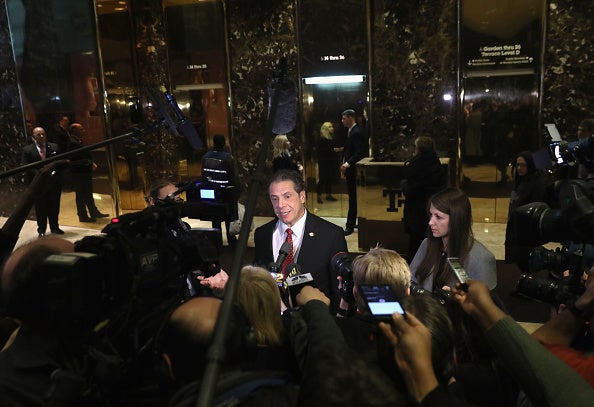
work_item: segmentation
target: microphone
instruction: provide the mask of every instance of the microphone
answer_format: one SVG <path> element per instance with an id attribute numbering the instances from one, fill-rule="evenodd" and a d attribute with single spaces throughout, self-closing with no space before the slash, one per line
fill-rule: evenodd
<path id="1" fill-rule="evenodd" d="M 189 181 L 191 182 L 177 184 L 176 187 L 178 188 L 172 195 L 176 196 L 180 194 L 189 190 L 197 188 L 201 183 L 203 181 L 199 180 L 195 180 L 197 181 Z"/>
<path id="2" fill-rule="evenodd" d="M 197 151 L 202 147 L 202 141 L 199 136 L 194 125 L 185 116 L 181 110 L 178 105 L 175 97 L 166 90 L 162 89 L 167 102 L 170 107 L 173 111 L 177 118 L 177 130 L 183 134 L 184 136 Z"/>
<path id="3" fill-rule="evenodd" d="M 184 115 L 178 105 L 175 97 L 166 90 L 164 86 L 160 88 L 165 98 L 167 103 L 176 116 L 177 122 L 172 117 L 167 110 L 165 105 L 162 103 L 162 99 L 156 91 L 151 88 L 146 88 L 152 100 L 155 111 L 157 111 L 167 126 L 176 136 L 180 136 L 180 133 L 187 139 L 194 149 L 199 150 L 202 146 L 202 142 L 194 126 Z"/>
<path id="4" fill-rule="evenodd" d="M 269 117 L 272 112 L 273 102 L 276 96 L 277 100 L 277 104 L 275 108 L 273 120 L 272 132 L 276 134 L 286 134 L 290 132 L 294 129 L 296 124 L 297 104 L 297 92 L 295 84 L 287 77 L 287 61 L 285 57 L 280 59 L 277 72 L 271 80 L 268 87 L 269 99 Z"/>
<path id="5" fill-rule="evenodd" d="M 276 261 L 270 263 L 269 268 L 270 273 L 280 273 L 282 272 L 281 268 L 283 263 L 291 250 L 292 246 L 289 242 L 285 241 L 280 247 L 278 256 Z"/>
<path id="6" fill-rule="evenodd" d="M 303 287 L 309 285 L 314 287 L 314 280 L 311 273 L 306 273 L 302 274 L 300 267 L 297 263 L 292 263 L 287 266 L 287 273 L 286 284 L 289 294 L 291 301 L 292 306 L 296 306 L 296 297 Z"/>

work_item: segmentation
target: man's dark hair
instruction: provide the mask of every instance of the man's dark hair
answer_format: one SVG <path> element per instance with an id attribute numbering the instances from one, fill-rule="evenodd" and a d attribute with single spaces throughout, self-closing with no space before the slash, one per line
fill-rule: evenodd
<path id="1" fill-rule="evenodd" d="M 295 191 L 298 193 L 305 190 L 305 183 L 303 179 L 300 174 L 296 171 L 292 170 L 283 169 L 274 173 L 270 179 L 269 185 L 273 183 L 281 182 L 286 181 L 293 181 Z"/>
<path id="2" fill-rule="evenodd" d="M 225 136 L 221 134 L 215 134 L 213 137 L 213 144 L 215 149 L 220 150 L 224 149 L 226 141 L 225 140 Z"/>
<path id="3" fill-rule="evenodd" d="M 153 198 L 154 199 L 158 199 L 160 189 L 168 185 L 176 185 L 173 182 L 165 179 L 161 179 L 163 180 L 159 180 L 152 184 L 149 193 L 149 197 Z"/>
<path id="4" fill-rule="evenodd" d="M 343 111 L 341 115 L 344 116 L 353 117 L 353 119 L 356 115 L 356 114 L 355 110 L 351 109 L 347 109 Z"/>
<path id="5" fill-rule="evenodd" d="M 372 406 L 390 406 L 405 405 L 406 398 L 389 380 L 382 372 L 366 362 L 354 351 L 345 345 L 338 345 L 336 351 L 318 354 L 307 361 L 305 373 L 301 385 L 301 390 L 299 394 L 298 405 L 303 406 L 355 406 L 359 405 Z"/>
<path id="6" fill-rule="evenodd" d="M 589 118 L 582 120 L 579 125 L 579 127 L 581 127 L 585 130 L 589 131 L 590 132 L 594 132 L 594 118 Z"/>

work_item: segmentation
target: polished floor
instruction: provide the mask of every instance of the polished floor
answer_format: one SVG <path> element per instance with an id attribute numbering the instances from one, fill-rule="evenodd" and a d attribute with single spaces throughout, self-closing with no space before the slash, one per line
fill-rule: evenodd
<path id="1" fill-rule="evenodd" d="M 462 188 L 468 193 L 471 202 L 474 222 L 473 229 L 476 238 L 488 247 L 499 261 L 504 258 L 504 243 L 511 182 L 499 183 L 500 177 L 492 164 L 480 164 L 463 166 L 464 184 Z M 95 223 L 80 223 L 76 211 L 74 192 L 63 191 L 61 201 L 60 225 L 66 233 L 64 237 L 73 241 L 87 235 L 99 233 L 110 222 L 110 218 L 97 219 Z M 333 189 L 336 201 L 328 201 L 325 193 L 320 197 L 323 203 L 319 203 L 317 194 L 313 191 L 307 194 L 307 207 L 309 211 L 344 228 L 348 202 L 343 179 Z M 396 212 L 386 212 L 387 197 L 382 198 L 381 190 L 368 192 L 363 198 L 365 204 L 360 206 L 359 215 L 370 219 L 393 220 L 402 220 L 402 207 Z M 139 187 L 130 189 L 122 188 L 120 194 L 121 205 L 124 213 L 144 208 L 144 196 L 143 191 L 144 175 L 139 166 Z M 95 203 L 101 212 L 114 216 L 114 206 L 107 180 L 96 180 L 94 184 L 95 191 L 102 192 L 94 194 Z M 23 229 L 19 245 L 23 242 L 37 237 L 35 222 L 28 221 Z M 358 233 L 356 229 L 354 234 L 347 237 L 348 250 L 354 252 L 367 250 L 358 246 Z M 187 221 L 193 228 L 211 227 L 210 222 L 191 219 Z M 126 166 L 120 165 L 118 178 L 125 183 L 129 179 Z M 189 173 L 200 173 L 199 168 L 188 168 L 180 166 L 184 176 L 189 178 Z M 256 217 L 253 222 L 256 227 L 266 222 L 270 218 Z M 248 240 L 248 246 L 253 246 L 253 232 Z M 508 167 L 508 175 L 511 179 L 511 171 Z"/>
<path id="2" fill-rule="evenodd" d="M 63 192 L 61 204 L 60 221 L 61 228 L 66 232 L 63 237 L 74 242 L 85 236 L 97 234 L 110 222 L 111 218 L 97 219 L 96 223 L 83 223 L 78 220 L 73 192 Z M 504 259 L 503 247 L 506 223 L 488 222 L 475 222 L 473 228 L 476 238 L 488 247 L 494 254 L 497 259 Z M 329 216 L 324 214 L 329 213 L 336 215 L 340 215 L 346 202 L 346 197 L 337 193 L 338 202 L 324 202 L 325 210 L 320 214 L 319 204 L 312 204 L 313 197 L 308 197 L 308 209 L 343 228 L 345 224 L 345 216 Z M 94 194 L 96 205 L 102 212 L 114 215 L 111 197 L 107 195 Z M 37 238 L 36 225 L 34 221 L 27 221 L 23 228 L 18 244 Z M 356 252 L 365 249 L 358 247 L 358 233 L 356 229 L 353 234 L 346 238 L 349 251 Z M 206 228 L 211 227 L 211 222 L 192 219 L 186 219 L 191 226 L 197 228 Z M 254 227 L 258 227 L 268 221 L 268 217 L 255 217 L 253 221 Z M 474 211 L 481 212 L 481 201 L 472 202 Z M 248 240 L 248 246 L 253 246 L 253 231 Z M 6 218 L 0 218 L 3 224 Z"/>

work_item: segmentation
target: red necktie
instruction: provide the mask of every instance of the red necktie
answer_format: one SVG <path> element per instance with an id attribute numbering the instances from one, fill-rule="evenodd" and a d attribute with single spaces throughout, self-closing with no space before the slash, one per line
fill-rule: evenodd
<path id="1" fill-rule="evenodd" d="M 44 145 L 40 147 L 40 156 L 43 161 L 46 157 L 46 149 L 45 145 Z"/>
<path id="2" fill-rule="evenodd" d="M 287 233 L 286 242 L 290 243 L 291 247 L 289 252 L 287 256 L 283 262 L 281 267 L 281 271 L 284 277 L 286 278 L 286 270 L 287 266 L 293 262 L 294 255 L 293 246 L 292 235 L 293 233 L 291 229 L 287 229 L 286 232 Z"/>

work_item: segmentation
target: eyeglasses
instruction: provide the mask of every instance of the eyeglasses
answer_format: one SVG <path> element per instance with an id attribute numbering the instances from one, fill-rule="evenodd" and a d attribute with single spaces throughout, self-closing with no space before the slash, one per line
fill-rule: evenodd
<path id="1" fill-rule="evenodd" d="M 180 203 L 185 201 L 178 195 L 180 194 L 170 193 L 172 194 L 168 194 L 165 198 L 159 198 L 153 199 L 157 202 L 168 203 Z"/>

